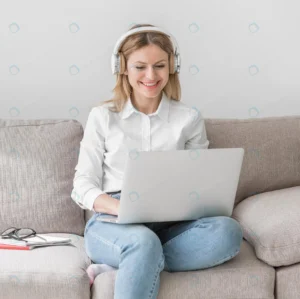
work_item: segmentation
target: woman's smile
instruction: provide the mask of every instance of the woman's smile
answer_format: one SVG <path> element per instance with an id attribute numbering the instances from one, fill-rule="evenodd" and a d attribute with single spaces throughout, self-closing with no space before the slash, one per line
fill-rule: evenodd
<path id="1" fill-rule="evenodd" d="M 143 82 L 139 82 L 142 83 L 143 87 L 147 89 L 148 90 L 156 89 L 159 85 L 160 81 L 156 81 L 158 82 L 154 85 L 152 85 L 154 83 L 152 83 L 151 86 L 149 82 L 146 86 L 145 84 L 147 84 Z"/>

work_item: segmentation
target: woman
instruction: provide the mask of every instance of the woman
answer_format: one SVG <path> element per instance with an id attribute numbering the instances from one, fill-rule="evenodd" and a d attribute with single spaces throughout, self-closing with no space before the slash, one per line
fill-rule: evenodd
<path id="1" fill-rule="evenodd" d="M 137 147 L 143 150 L 164 150 L 198 148 L 208 148 L 204 121 L 199 112 L 196 119 L 192 109 L 180 102 L 180 85 L 178 75 L 180 63 L 174 52 L 174 47 L 169 37 L 164 33 L 151 30 L 152 24 L 134 25 L 130 30 L 147 26 L 148 31 L 135 33 L 127 36 L 120 46 L 118 53 L 120 58 L 114 98 L 93 109 L 88 119 L 82 144 L 74 184 L 74 190 L 81 195 L 75 201 L 82 207 L 96 212 L 86 225 L 85 232 L 85 246 L 87 254 L 94 263 L 87 270 L 92 283 L 95 275 L 103 270 L 99 264 L 106 265 L 107 269 L 118 268 L 114 295 L 114 299 L 136 299 L 157 298 L 160 284 L 160 272 L 164 270 L 169 272 L 194 270 L 208 268 L 224 263 L 238 254 L 243 237 L 241 227 L 232 217 L 207 217 L 191 221 L 129 224 L 122 225 L 96 220 L 97 215 L 105 213 L 117 215 L 121 191 L 120 189 L 126 151 Z M 104 183 L 105 190 L 113 190 L 117 192 L 105 192 L 97 186 L 92 189 L 92 180 Z M 85 193 L 82 186 L 88 186 Z M 88 146 L 88 141 L 93 142 L 92 146 Z M 95 199 L 95 193 L 101 194 Z M 84 181 L 89 176 L 91 181 Z"/>

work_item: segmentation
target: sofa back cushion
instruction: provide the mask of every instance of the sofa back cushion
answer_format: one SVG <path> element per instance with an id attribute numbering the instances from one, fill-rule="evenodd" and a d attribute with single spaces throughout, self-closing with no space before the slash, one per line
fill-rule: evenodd
<path id="1" fill-rule="evenodd" d="M 269 117 L 257 119 L 206 119 L 205 124 L 207 133 L 207 137 L 210 142 L 209 148 L 232 148 L 239 147 L 244 148 L 245 152 L 238 186 L 235 201 L 235 206 L 244 199 L 250 196 L 261 193 L 300 185 L 300 116 L 280 116 L 278 117 Z"/>
<path id="2" fill-rule="evenodd" d="M 79 145 L 83 135 L 82 125 L 76 120 L 55 119 L 31 120 L 0 119 L 0 233 L 9 227 L 27 227 L 35 229 L 39 233 L 53 233 L 58 232 L 78 234 L 82 236 L 85 229 L 84 212 L 71 198 L 73 182 L 79 151 Z"/>

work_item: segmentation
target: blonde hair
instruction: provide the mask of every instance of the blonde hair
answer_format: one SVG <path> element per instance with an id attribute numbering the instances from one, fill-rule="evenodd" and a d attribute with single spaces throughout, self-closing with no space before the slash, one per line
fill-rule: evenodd
<path id="1" fill-rule="evenodd" d="M 169 37 L 162 33 L 158 32 L 143 32 L 139 33 L 136 33 L 127 37 L 121 45 L 118 53 L 120 56 L 120 72 L 117 73 L 116 84 L 113 90 L 114 94 L 112 99 L 101 102 L 98 106 L 110 103 L 114 104 L 109 110 L 113 112 L 121 112 L 127 100 L 130 96 L 132 92 L 132 88 L 129 82 L 128 77 L 125 73 L 128 57 L 135 51 L 140 49 L 150 44 L 153 44 L 159 47 L 163 50 L 168 53 L 169 63 L 169 80 L 163 90 L 167 97 L 176 101 L 180 101 L 181 95 L 181 88 L 179 80 L 178 73 L 174 73 L 174 55 L 172 43 L 169 38 Z M 157 27 L 150 24 L 138 24 L 131 27 L 129 30 L 144 26 Z"/>

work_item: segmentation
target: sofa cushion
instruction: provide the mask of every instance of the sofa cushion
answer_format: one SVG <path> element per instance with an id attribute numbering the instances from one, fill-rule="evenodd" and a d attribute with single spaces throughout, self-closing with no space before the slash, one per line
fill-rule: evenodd
<path id="1" fill-rule="evenodd" d="M 0 297 L 7 299 L 22 299 L 24 298 L 37 299 L 43 298 L 48 299 L 86 299 L 90 298 L 90 294 L 89 279 L 85 270 L 91 263 L 85 252 L 83 237 L 75 235 L 58 233 L 46 234 L 48 235 L 72 238 L 72 244 L 63 246 L 52 246 L 36 248 L 31 250 L 0 250 L 0 259 L 1 263 L 0 274 Z"/>
<path id="2" fill-rule="evenodd" d="M 300 252 L 299 248 L 300 240 L 300 186 L 288 188 L 264 193 L 252 196 L 239 203 L 233 212 L 232 217 L 238 221 L 243 229 L 243 237 L 254 247 L 257 257 L 271 266 L 276 266 L 291 265 L 300 262 Z"/>
<path id="3" fill-rule="evenodd" d="M 77 234 L 83 236 L 85 224 L 84 217 L 84 212 L 71 198 L 75 169 L 78 159 L 79 146 L 83 135 L 83 128 L 77 120 L 61 120 L 57 119 L 47 120 L 16 120 L 12 119 L 6 120 L 0 119 L 0 233 L 10 226 L 19 227 L 29 227 L 34 229 L 39 233 L 65 232 Z"/>
<path id="4" fill-rule="evenodd" d="M 298 299 L 300 298 L 300 263 L 297 263 L 297 264 L 290 266 L 275 267 L 276 273 L 276 281 L 275 298 L 279 298 Z"/>
<path id="5" fill-rule="evenodd" d="M 244 148 L 245 152 L 238 186 L 236 194 L 235 205 L 244 199 L 256 194 L 300 185 L 300 157 L 299 153 L 300 145 L 300 116 L 291 116 L 269 117 L 253 119 L 205 119 L 205 125 L 209 142 L 210 140 L 209 148 L 232 148 L 239 147 Z"/>
<path id="6" fill-rule="evenodd" d="M 244 239 L 239 254 L 230 260 L 220 265 L 206 269 L 190 271 L 176 272 L 161 271 L 160 276 L 160 286 L 158 299 L 197 298 L 213 299 L 217 298 L 228 299 L 236 298 L 243 299 L 262 299 L 274 299 L 275 269 L 262 262 L 256 258 L 252 248 Z M 118 270 L 108 271 L 97 276 L 92 287 L 92 299 L 114 299 L 114 288 L 116 276 Z"/>

